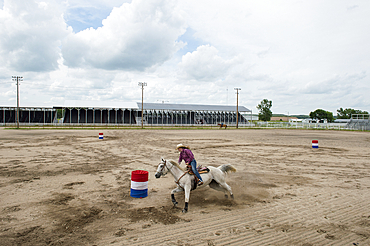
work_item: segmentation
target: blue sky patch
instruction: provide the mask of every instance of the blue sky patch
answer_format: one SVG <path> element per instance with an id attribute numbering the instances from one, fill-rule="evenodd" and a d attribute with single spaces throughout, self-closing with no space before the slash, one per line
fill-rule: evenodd
<path id="1" fill-rule="evenodd" d="M 73 28 L 74 32 L 76 33 L 89 28 L 91 27 L 95 29 L 99 28 L 97 27 L 102 27 L 102 20 L 106 19 L 109 15 L 111 12 L 111 8 L 101 9 L 96 8 L 92 7 L 85 7 L 83 8 L 75 8 L 69 9 L 68 13 L 67 14 L 66 23 Z"/>
<path id="2" fill-rule="evenodd" d="M 181 36 L 179 37 L 177 41 L 181 41 L 185 43 L 187 43 L 187 45 L 182 48 L 182 49 L 178 51 L 178 54 L 181 56 L 185 55 L 186 53 L 195 51 L 197 48 L 198 47 L 205 44 L 202 40 L 199 39 L 194 37 L 195 31 L 191 28 L 187 28 L 186 32 Z"/>

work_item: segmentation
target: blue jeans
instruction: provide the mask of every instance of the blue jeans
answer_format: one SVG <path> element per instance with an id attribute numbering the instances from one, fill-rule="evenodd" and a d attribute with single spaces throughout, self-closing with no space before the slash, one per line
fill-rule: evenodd
<path id="1" fill-rule="evenodd" d="M 193 159 L 190 164 L 191 164 L 192 170 L 195 175 L 196 175 L 199 180 L 203 182 L 203 181 L 199 173 L 198 172 L 197 168 L 196 167 L 197 163 L 196 163 L 195 159 Z"/>

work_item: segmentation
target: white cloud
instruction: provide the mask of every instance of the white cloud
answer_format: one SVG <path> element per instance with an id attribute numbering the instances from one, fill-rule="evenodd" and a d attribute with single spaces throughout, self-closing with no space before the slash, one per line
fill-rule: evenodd
<path id="1" fill-rule="evenodd" d="M 185 79 L 205 81 L 211 81 L 215 82 L 215 80 L 222 79 L 226 77 L 231 67 L 236 65 L 237 62 L 241 60 L 236 57 L 229 60 L 224 59 L 218 55 L 218 51 L 215 47 L 208 45 L 203 45 L 198 47 L 195 51 L 191 53 L 189 52 L 182 57 L 182 61 L 179 65 Z"/>
<path id="2" fill-rule="evenodd" d="M 57 61 L 60 57 L 60 50 L 58 46 L 61 44 L 61 39 L 68 33 L 67 28 L 62 17 L 63 12 L 60 9 L 61 6 L 52 1 L 44 2 L 40 2 L 16 0 L 5 1 L 3 7 L 0 11 L 0 61 L 2 66 L 17 71 L 50 71 L 57 68 Z"/>
<path id="3" fill-rule="evenodd" d="M 162 64 L 169 59 L 184 44 L 180 42 L 176 42 L 177 38 L 183 34 L 186 30 L 185 22 L 181 16 L 181 12 L 176 6 L 175 1 L 159 0 L 134 0 L 131 4 L 125 3 L 121 7 L 113 9 L 111 13 L 103 22 L 103 26 L 96 29 L 90 28 L 76 34 L 72 33 L 64 40 L 62 51 L 65 60 L 65 64 L 70 67 L 87 67 L 100 68 L 108 70 L 141 70 Z"/>
<path id="4" fill-rule="evenodd" d="M 344 96 L 345 94 L 349 94 L 353 92 L 356 93 L 355 85 L 359 82 L 366 78 L 366 71 L 358 74 L 349 74 L 351 75 L 345 74 L 344 76 L 336 75 L 328 80 L 316 82 L 310 82 L 305 85 L 301 88 L 300 88 L 298 92 L 304 94 L 333 94 L 340 93 L 340 96 Z"/>

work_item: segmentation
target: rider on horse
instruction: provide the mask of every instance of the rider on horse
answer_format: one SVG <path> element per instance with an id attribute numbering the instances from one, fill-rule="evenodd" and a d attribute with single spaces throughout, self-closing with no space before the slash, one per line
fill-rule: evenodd
<path id="1" fill-rule="evenodd" d="M 177 147 L 177 149 L 180 153 L 179 159 L 178 163 L 181 164 L 182 160 L 184 160 L 187 166 L 191 166 L 191 168 L 193 172 L 199 180 L 198 182 L 198 186 L 202 185 L 203 183 L 203 181 L 196 167 L 197 164 L 193 154 L 189 147 L 182 144 L 178 144 Z"/>

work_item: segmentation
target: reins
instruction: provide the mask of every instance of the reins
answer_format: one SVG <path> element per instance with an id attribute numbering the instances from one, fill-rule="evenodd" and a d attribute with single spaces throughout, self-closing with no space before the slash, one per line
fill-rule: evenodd
<path id="1" fill-rule="evenodd" d="M 180 184 L 179 182 L 183 176 L 184 177 L 188 172 L 189 171 L 185 171 L 181 177 L 180 175 L 180 178 L 176 181 L 175 179 L 175 183 L 184 190 L 184 189 Z M 164 164 L 161 170 L 162 174 L 163 172 L 164 167 L 166 167 L 169 171 L 173 168 L 171 167 L 172 168 L 167 167 L 167 159 L 166 161 L 165 159 Z"/>

